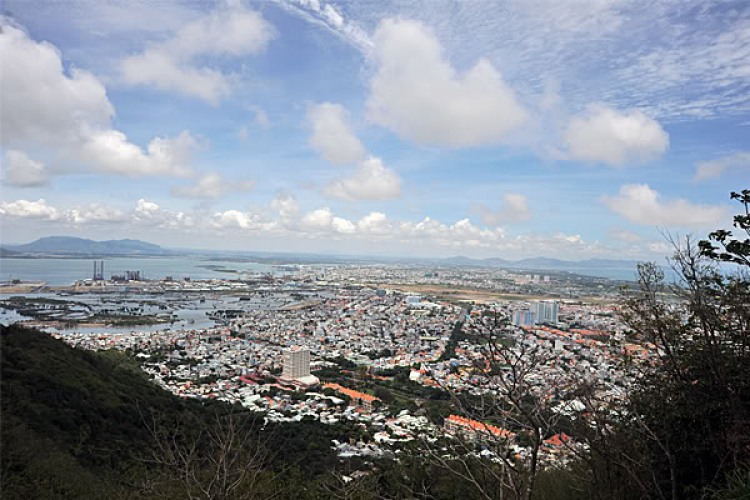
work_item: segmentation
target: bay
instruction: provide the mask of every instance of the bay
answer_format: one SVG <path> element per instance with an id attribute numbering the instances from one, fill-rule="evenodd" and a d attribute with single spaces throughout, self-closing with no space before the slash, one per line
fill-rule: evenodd
<path id="1" fill-rule="evenodd" d="M 174 280 L 189 277 L 193 279 L 237 278 L 237 274 L 218 271 L 218 267 L 230 270 L 247 271 L 251 273 L 273 273 L 271 265 L 248 262 L 215 261 L 202 258 L 180 257 L 138 258 L 116 257 L 100 259 L 104 261 L 104 274 L 107 279 L 113 274 L 122 274 L 126 271 L 141 271 L 141 278 L 156 280 L 171 276 Z M 11 279 L 19 279 L 25 281 L 43 281 L 53 286 L 69 285 L 79 280 L 92 278 L 94 258 L 36 258 L 32 259 L 2 258 L 0 262 L 0 281 L 7 282 Z"/>

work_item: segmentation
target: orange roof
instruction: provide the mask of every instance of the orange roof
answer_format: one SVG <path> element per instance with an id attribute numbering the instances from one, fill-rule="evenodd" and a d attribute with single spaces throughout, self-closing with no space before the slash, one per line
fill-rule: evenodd
<path id="1" fill-rule="evenodd" d="M 556 447 L 559 447 L 572 438 L 564 433 L 561 434 L 556 434 L 543 442 L 548 445 Z"/>
<path id="2" fill-rule="evenodd" d="M 324 385 L 324 388 L 330 388 L 348 396 L 353 399 L 356 399 L 371 402 L 376 401 L 380 401 L 380 399 L 376 397 L 354 390 L 343 387 L 338 384 L 332 383 L 328 383 Z"/>
<path id="3" fill-rule="evenodd" d="M 484 424 L 480 422 L 456 415 L 449 415 L 448 420 L 466 428 L 473 430 L 488 431 L 496 436 L 505 437 L 511 437 L 515 434 L 511 432 L 488 424 Z"/>

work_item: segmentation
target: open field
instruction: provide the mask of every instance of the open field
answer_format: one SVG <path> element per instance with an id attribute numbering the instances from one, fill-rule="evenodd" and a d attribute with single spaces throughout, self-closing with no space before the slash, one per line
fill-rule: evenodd
<path id="1" fill-rule="evenodd" d="M 527 301 L 536 300 L 554 299 L 559 300 L 573 300 L 591 304 L 600 304 L 613 303 L 614 301 L 610 299 L 603 299 L 596 297 L 584 297 L 577 299 L 571 299 L 557 295 L 528 295 L 498 292 L 480 289 L 474 289 L 441 285 L 424 285 L 392 284 L 384 287 L 402 291 L 415 293 L 432 296 L 439 300 L 445 301 L 462 302 L 471 301 L 479 303 L 488 303 L 500 300 L 523 300 Z"/>

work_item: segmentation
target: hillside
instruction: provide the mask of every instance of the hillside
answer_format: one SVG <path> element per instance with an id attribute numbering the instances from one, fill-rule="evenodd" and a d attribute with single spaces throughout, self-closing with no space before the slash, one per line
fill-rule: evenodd
<path id="1" fill-rule="evenodd" d="M 179 398 L 151 383 L 134 360 L 120 353 L 111 351 L 93 352 L 74 349 L 42 332 L 15 326 L 0 328 L 0 388 L 2 396 L 2 473 L 0 487 L 4 498 L 54 499 L 61 498 L 87 499 L 116 498 L 188 498 L 179 480 L 179 469 L 172 464 L 155 465 L 142 459 L 160 451 L 151 433 L 156 417 L 159 431 L 176 442 L 196 445 L 195 464 L 203 469 L 218 453 L 208 435 L 223 431 L 228 418 L 234 418 L 251 436 L 250 440 L 232 450 L 240 456 L 254 456 L 259 449 L 266 450 L 257 464 L 261 471 L 251 487 L 264 494 L 247 498 L 322 498 L 313 494 L 324 486 L 315 478 L 327 478 L 340 464 L 331 446 L 331 439 L 346 441 L 359 431 L 345 422 L 334 427 L 310 420 L 281 424 L 262 424 L 262 417 L 218 402 L 203 403 Z M 158 485 L 158 491 L 142 491 L 138 484 Z M 246 498 L 241 496 L 211 498 Z"/>
<path id="2" fill-rule="evenodd" d="M 148 430 L 143 424 L 140 408 L 145 412 L 158 409 L 177 415 L 185 412 L 188 405 L 150 383 L 135 364 L 114 353 L 99 354 L 73 349 L 43 333 L 11 326 L 2 328 L 1 335 L 2 432 L 3 490 L 15 498 L 54 498 L 59 497 L 90 498 L 117 490 L 103 478 L 105 474 L 120 470 L 136 451 L 145 449 L 149 442 Z"/>
<path id="3" fill-rule="evenodd" d="M 149 256 L 174 255 L 172 251 L 164 249 L 158 245 L 138 240 L 129 239 L 98 241 L 82 238 L 62 236 L 43 237 L 26 245 L 5 246 L 6 250 L 17 253 L 32 255 L 101 255 L 136 256 L 140 255 Z"/>

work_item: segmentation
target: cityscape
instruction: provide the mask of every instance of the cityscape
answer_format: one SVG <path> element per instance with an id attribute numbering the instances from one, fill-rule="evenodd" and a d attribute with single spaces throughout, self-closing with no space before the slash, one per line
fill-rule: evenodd
<path id="1" fill-rule="evenodd" d="M 750 500 L 750 1 L 740 0 L 3 0 L 0 12 L 0 498 L 21 500 Z"/>
<path id="2" fill-rule="evenodd" d="M 514 347 L 536 346 L 554 362 L 536 367 L 534 381 L 540 391 L 560 391 L 583 380 L 597 380 L 602 399 L 620 398 L 630 382 L 628 375 L 618 369 L 625 358 L 648 364 L 657 357 L 653 345 L 635 338 L 618 316 L 624 282 L 572 275 L 524 274 L 508 270 L 431 269 L 376 265 L 283 265 L 283 273 L 198 281 L 187 277 L 144 280 L 136 270 L 105 279 L 105 260 L 94 261 L 92 277 L 52 288 L 41 283 L 8 282 L 3 288 L 18 292 L 29 286 L 27 295 L 14 295 L 0 302 L 3 318 L 12 313 L 20 324 L 37 327 L 77 349 L 122 351 L 136 358 L 153 383 L 182 398 L 223 401 L 264 413 L 271 422 L 293 422 L 309 417 L 328 425 L 349 419 L 371 435 L 370 441 L 337 444 L 339 457 L 379 457 L 393 453 L 401 442 L 447 435 L 501 435 L 521 457 L 530 450 L 511 438 L 518 430 L 489 426 L 459 414 L 447 395 L 477 391 L 469 375 L 484 355 L 473 340 L 498 332 Z M 543 442 L 542 458 L 563 462 L 575 452 L 576 443 L 568 437 L 563 447 L 556 434 Z M 557 399 L 549 392 L 554 411 L 573 416 L 585 406 L 576 399 Z M 173 321 L 180 308 L 205 311 L 199 329 L 194 319 Z M 126 304 L 125 299 L 139 305 L 119 313 L 111 310 L 111 303 Z M 429 390 L 447 394 L 438 405 L 423 395 Z M 122 322 L 142 318 L 137 331 Z M 419 286 L 436 293 L 418 293 Z"/>

